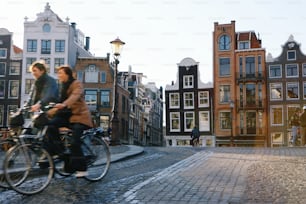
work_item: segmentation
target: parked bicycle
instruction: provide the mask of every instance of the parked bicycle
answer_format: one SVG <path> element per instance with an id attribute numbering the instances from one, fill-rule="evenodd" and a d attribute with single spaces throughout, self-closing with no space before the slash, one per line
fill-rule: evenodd
<path id="1" fill-rule="evenodd" d="M 32 120 L 32 130 L 36 130 L 37 134 L 20 134 L 19 136 L 20 144 L 16 145 L 7 152 L 3 164 L 4 173 L 6 180 L 10 187 L 21 194 L 30 195 L 38 193 L 44 190 L 49 184 L 54 176 L 54 173 L 64 176 L 68 176 L 72 174 L 64 172 L 64 161 L 70 156 L 69 149 L 71 142 L 71 131 L 66 129 L 62 131 L 60 137 L 64 143 L 65 149 L 64 153 L 60 154 L 58 158 L 52 158 L 50 154 L 43 148 L 43 141 L 42 141 L 47 129 L 47 117 L 45 111 L 40 111 Z M 82 149 L 86 157 L 88 166 L 87 170 L 88 174 L 84 178 L 90 181 L 99 181 L 106 175 L 110 166 L 110 153 L 108 145 L 101 137 L 102 129 L 100 128 L 94 128 L 84 131 L 82 138 Z M 46 158 L 42 162 L 42 157 Z"/>

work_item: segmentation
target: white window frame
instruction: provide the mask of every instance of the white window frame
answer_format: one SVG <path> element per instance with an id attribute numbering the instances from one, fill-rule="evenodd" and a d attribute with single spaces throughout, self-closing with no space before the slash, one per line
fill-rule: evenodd
<path id="1" fill-rule="evenodd" d="M 169 93 L 169 108 L 171 109 L 180 108 L 180 97 L 179 93 Z"/>
<path id="2" fill-rule="evenodd" d="M 193 88 L 194 86 L 194 76 L 192 75 L 184 75 L 183 78 L 183 88 Z"/>
<path id="3" fill-rule="evenodd" d="M 0 62 L 1 65 L 2 63 L 4 66 L 3 65 L 4 69 L 2 74 L 0 71 L 0 76 L 4 77 L 6 74 L 7 68 L 7 64 L 4 62 Z"/>
<path id="4" fill-rule="evenodd" d="M 296 60 L 296 50 L 288 50 L 287 53 L 287 59 L 288 61 L 295 60 Z M 289 58 L 289 53 L 294 53 L 294 58 L 290 59 Z"/>
<path id="5" fill-rule="evenodd" d="M 198 94 L 198 106 L 201 107 L 209 107 L 209 91 L 199 91 Z"/>
<path id="6" fill-rule="evenodd" d="M 99 75 L 97 70 L 96 65 L 89 65 L 86 70 L 85 73 L 85 83 L 98 83 L 98 81 Z"/>
<path id="7" fill-rule="evenodd" d="M 299 65 L 297 64 L 286 64 L 285 67 L 286 72 L 286 76 L 287 78 L 298 77 L 299 75 Z M 288 67 L 290 67 L 291 66 L 295 66 L 296 70 L 296 75 L 288 75 Z"/>
<path id="8" fill-rule="evenodd" d="M 273 101 L 282 100 L 283 98 L 283 87 L 282 83 L 271 83 L 269 88 L 270 90 L 270 100 Z M 279 88 L 281 89 L 280 93 L 280 97 L 272 97 L 274 96 L 273 93 L 277 94 L 277 93 L 272 91 L 275 89 L 276 89 Z"/>
<path id="9" fill-rule="evenodd" d="M 5 48 L 0 48 L 0 58 L 3 59 L 7 58 L 7 49 Z"/>
<path id="10" fill-rule="evenodd" d="M 0 90 L 0 91 L 4 91 L 2 92 L 0 92 L 0 97 L 1 99 L 5 98 L 6 87 L 5 80 L 0 80 L 0 86 L 1 84 L 3 86 L 3 90 Z"/>
<path id="11" fill-rule="evenodd" d="M 282 65 L 280 64 L 276 64 L 272 65 L 269 65 L 269 78 L 282 78 Z M 275 67 L 275 70 L 278 66 L 280 70 L 280 75 L 278 76 L 271 76 L 271 71 L 272 67 Z"/>
<path id="12" fill-rule="evenodd" d="M 210 131 L 210 112 L 208 111 L 199 111 L 199 130 L 202 131 Z"/>
<path id="13" fill-rule="evenodd" d="M 169 114 L 170 118 L 169 116 L 170 120 L 170 132 L 178 132 L 182 131 L 180 129 L 180 112 L 170 112 Z M 177 123 L 177 128 L 175 127 L 173 127 L 173 123 L 176 121 Z"/>
<path id="14" fill-rule="evenodd" d="M 232 128 L 231 111 L 225 110 L 224 111 L 220 111 L 219 113 L 220 129 L 223 130 L 230 130 Z M 228 117 L 223 117 L 222 115 L 223 113 L 228 115 Z M 229 123 L 227 124 L 222 124 L 224 123 Z"/>
<path id="15" fill-rule="evenodd" d="M 195 115 L 193 111 L 187 111 L 189 112 L 184 112 L 184 130 L 185 132 L 189 132 L 190 130 L 190 133 L 195 125 Z"/>
<path id="16" fill-rule="evenodd" d="M 9 91 L 8 98 L 15 99 L 17 99 L 19 95 L 19 91 L 20 81 L 18 80 L 9 80 L 9 88 L 8 86 L 9 90 L 8 88 Z M 12 90 L 13 89 L 15 90 Z"/>
<path id="17" fill-rule="evenodd" d="M 299 83 L 297 82 L 287 82 L 286 85 L 286 96 L 287 100 L 296 100 L 300 98 L 299 93 Z M 296 92 L 297 96 L 298 97 L 294 98 L 289 97 L 289 90 L 288 92 L 289 88 L 288 89 L 289 85 L 296 85 L 294 87 L 298 88 L 297 89 L 297 94 Z"/>
<path id="18" fill-rule="evenodd" d="M 184 109 L 193 109 L 194 107 L 194 92 L 184 92 L 183 96 L 184 98 Z M 191 95 L 191 99 L 190 97 Z"/>

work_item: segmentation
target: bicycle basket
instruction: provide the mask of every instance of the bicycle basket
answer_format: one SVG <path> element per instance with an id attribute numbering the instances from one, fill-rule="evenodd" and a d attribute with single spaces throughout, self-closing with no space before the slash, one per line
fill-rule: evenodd
<path id="1" fill-rule="evenodd" d="M 35 116 L 34 115 L 33 121 L 34 127 L 39 128 L 41 128 L 48 124 L 48 120 L 49 121 L 46 113 L 41 113 L 39 114 Z"/>
<path id="2" fill-rule="evenodd" d="M 15 127 L 22 126 L 24 124 L 24 120 L 23 113 L 20 111 L 17 112 L 12 114 L 11 114 L 9 119 L 9 123 L 10 127 Z"/>

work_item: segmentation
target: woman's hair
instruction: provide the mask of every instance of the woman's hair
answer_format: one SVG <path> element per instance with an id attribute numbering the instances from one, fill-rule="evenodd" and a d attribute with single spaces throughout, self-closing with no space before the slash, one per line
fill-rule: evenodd
<path id="1" fill-rule="evenodd" d="M 44 60 L 38 60 L 40 61 L 36 61 L 31 64 L 30 68 L 29 68 L 32 73 L 32 69 L 35 67 L 41 71 L 44 71 L 42 72 L 47 73 L 47 65 L 46 65 Z"/>
<path id="2" fill-rule="evenodd" d="M 73 79 L 74 79 L 73 74 L 73 72 L 70 66 L 68 65 L 63 65 L 56 68 L 57 71 L 62 70 L 68 75 L 68 79 L 69 81 Z"/>

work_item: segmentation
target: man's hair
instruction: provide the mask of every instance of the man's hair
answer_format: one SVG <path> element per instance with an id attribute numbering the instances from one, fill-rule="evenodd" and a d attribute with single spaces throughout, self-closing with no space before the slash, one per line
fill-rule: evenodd
<path id="1" fill-rule="evenodd" d="M 47 73 L 47 66 L 44 60 L 41 60 L 33 62 L 29 68 L 32 73 L 32 70 L 34 67 L 45 73 Z"/>

